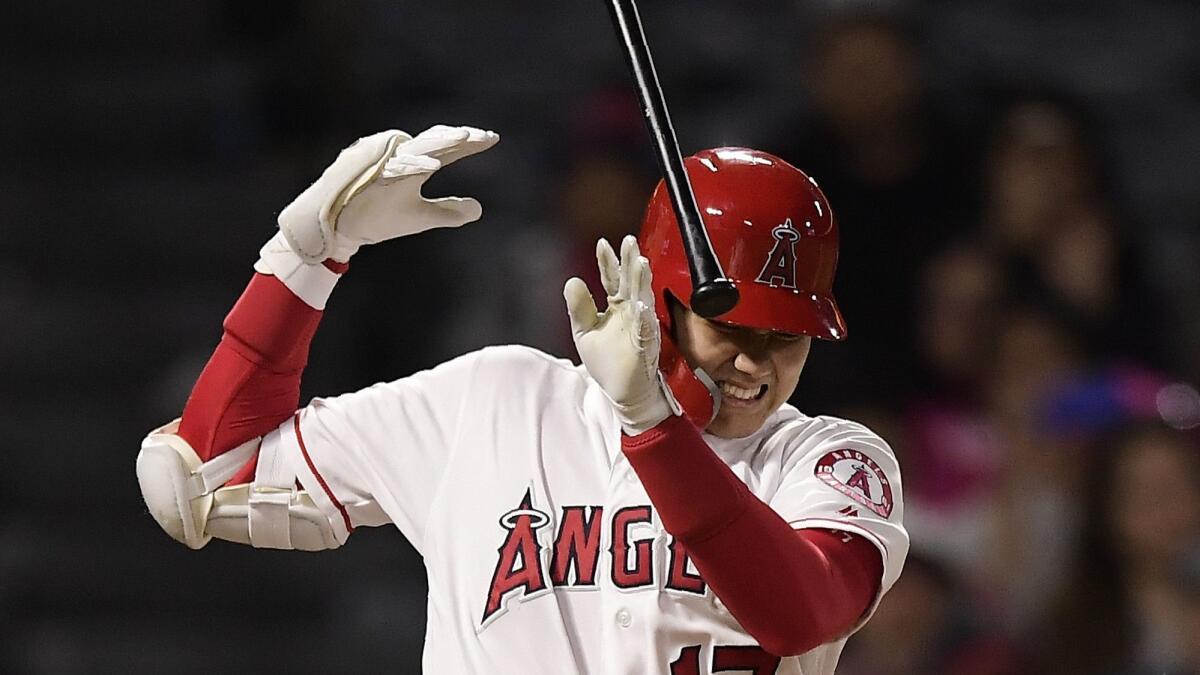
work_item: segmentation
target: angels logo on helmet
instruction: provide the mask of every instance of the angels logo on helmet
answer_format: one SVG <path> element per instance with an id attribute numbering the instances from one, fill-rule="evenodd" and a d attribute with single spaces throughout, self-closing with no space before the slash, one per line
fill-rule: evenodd
<path id="1" fill-rule="evenodd" d="M 788 218 L 785 222 L 772 230 L 772 234 L 776 241 L 769 255 L 768 259 L 755 281 L 774 287 L 778 287 L 796 289 L 796 266 L 795 243 L 801 235 L 792 224 L 792 220 Z"/>

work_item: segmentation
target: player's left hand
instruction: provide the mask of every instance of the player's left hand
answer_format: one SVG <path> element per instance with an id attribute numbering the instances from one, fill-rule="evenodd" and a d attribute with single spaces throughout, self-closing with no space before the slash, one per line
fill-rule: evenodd
<path id="1" fill-rule="evenodd" d="M 421 193 L 422 185 L 439 169 L 460 159 L 491 148 L 500 138 L 495 132 L 469 127 L 436 125 L 413 137 L 401 131 L 389 130 L 361 138 L 343 151 L 318 179 L 281 212 L 278 221 L 287 245 L 308 264 L 317 264 L 327 259 L 345 262 L 362 246 L 438 228 L 457 227 L 479 219 L 483 209 L 475 199 L 460 197 L 425 198 Z"/>
<path id="2" fill-rule="evenodd" d="M 584 365 L 613 404 L 627 434 L 634 435 L 650 429 L 677 412 L 659 372 L 658 364 L 661 342 L 651 286 L 651 273 L 648 260 L 640 254 L 636 238 L 628 235 L 622 242 L 620 262 L 608 241 L 600 239 L 597 245 L 597 258 L 602 281 L 607 293 L 607 309 L 601 313 L 585 283 L 577 277 L 567 281 L 564 292 L 574 340 Z"/>

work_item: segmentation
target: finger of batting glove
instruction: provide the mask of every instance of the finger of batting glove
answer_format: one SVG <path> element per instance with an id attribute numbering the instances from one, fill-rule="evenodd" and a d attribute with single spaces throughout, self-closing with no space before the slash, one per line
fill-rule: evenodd
<path id="1" fill-rule="evenodd" d="M 605 239 L 601 238 L 597 241 L 596 254 L 601 280 L 607 294 L 610 299 L 619 297 L 620 285 L 620 265 L 611 244 Z"/>
<path id="2" fill-rule="evenodd" d="M 496 132 L 467 126 L 457 127 L 458 130 L 467 132 L 466 139 L 431 153 L 442 161 L 443 165 L 448 165 L 465 157 L 487 150 L 496 144 L 500 138 Z"/>
<path id="3" fill-rule="evenodd" d="M 599 314 L 594 300 L 584 281 L 576 276 L 566 282 L 563 292 L 570 321 L 572 333 L 576 339 L 590 331 L 595 327 L 599 320 Z"/>
<path id="4" fill-rule="evenodd" d="M 410 140 L 402 144 L 397 150 L 404 153 L 428 156 L 440 159 L 442 154 L 467 140 L 471 134 L 466 128 L 443 125 L 436 125 L 421 132 Z"/>
<path id="5" fill-rule="evenodd" d="M 419 154 L 410 153 L 402 150 L 404 144 L 400 145 L 385 164 L 381 176 L 387 180 L 423 174 L 431 174 L 441 168 L 443 164 L 439 159 Z"/>
<path id="6" fill-rule="evenodd" d="M 478 201 L 472 198 L 456 197 L 445 197 L 426 201 L 424 220 L 432 227 L 456 227 L 479 220 L 482 215 L 482 207 Z"/>
<path id="7" fill-rule="evenodd" d="M 619 297 L 626 300 L 632 299 L 639 290 L 640 284 L 640 266 L 638 262 L 640 255 L 636 238 L 632 235 L 625 235 L 621 245 L 620 275 L 621 283 Z"/>
<path id="8" fill-rule="evenodd" d="M 645 256 L 639 256 L 638 263 L 640 270 L 640 284 L 637 290 L 637 297 L 640 301 L 648 306 L 653 314 L 656 299 L 652 289 L 652 272 L 649 261 Z"/>

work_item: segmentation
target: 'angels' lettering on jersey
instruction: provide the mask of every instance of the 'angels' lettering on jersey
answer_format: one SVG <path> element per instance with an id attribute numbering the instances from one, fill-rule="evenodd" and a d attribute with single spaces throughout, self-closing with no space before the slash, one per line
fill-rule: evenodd
<path id="1" fill-rule="evenodd" d="M 549 551 L 539 542 L 538 531 L 549 526 L 552 520 L 548 514 L 532 506 L 531 491 L 527 490 L 517 506 L 499 517 L 498 523 L 507 532 L 497 552 L 497 562 L 487 592 L 487 599 L 479 627 L 480 632 L 503 613 L 509 597 L 523 602 L 559 588 L 596 589 L 602 537 L 610 541 L 608 563 L 613 586 L 622 589 L 657 589 L 654 579 L 655 554 L 670 556 L 663 590 L 704 596 L 707 586 L 691 564 L 683 545 L 669 536 L 664 545 L 656 546 L 660 538 L 637 533 L 638 525 L 653 523 L 653 510 L 649 504 L 624 507 L 607 517 L 603 505 L 562 505 L 554 539 Z M 603 537 L 606 522 L 609 536 Z M 550 554 L 547 568 L 544 553 Z"/>
<path id="2" fill-rule="evenodd" d="M 583 368 L 527 348 L 507 346 L 483 349 L 401 379 L 330 399 L 318 399 L 264 440 L 292 458 L 300 480 L 328 520 L 345 535 L 343 508 L 356 528 L 393 523 L 425 559 L 429 582 L 424 673 L 653 673 L 771 672 L 773 660 L 759 661 L 753 640 L 703 580 L 684 545 L 668 536 L 642 483 L 620 450 L 621 427 L 608 399 Z M 878 548 L 885 564 L 880 594 L 896 582 L 907 551 L 902 476 L 889 446 L 868 428 L 846 419 L 808 416 L 785 404 L 755 434 L 737 440 L 704 435 L 705 442 L 751 492 L 795 529 L 826 529 L 866 538 Z M 780 675 L 833 675 L 845 637 L 781 661 L 775 669 Z"/>

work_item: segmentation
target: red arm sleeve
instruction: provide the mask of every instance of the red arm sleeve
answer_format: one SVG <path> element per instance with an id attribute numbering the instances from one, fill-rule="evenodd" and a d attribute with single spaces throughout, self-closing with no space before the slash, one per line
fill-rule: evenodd
<path id="1" fill-rule="evenodd" d="M 299 300 L 277 277 L 256 273 L 224 322 L 224 335 L 196 383 L 186 404 L 178 431 L 204 462 L 251 439 L 266 434 L 294 413 L 299 401 L 301 374 L 307 362 L 309 347 L 323 313 Z M 253 460 L 230 483 L 246 482 L 254 467 Z M 333 269 L 340 274 L 344 268 Z"/>
<path id="2" fill-rule="evenodd" d="M 623 451 L 641 479 L 667 530 L 680 540 L 704 579 L 737 620 L 768 652 L 780 656 L 797 655 L 844 635 L 860 620 L 875 598 L 882 580 L 882 556 L 872 544 L 859 536 L 822 530 L 796 530 L 751 492 L 705 443 L 697 429 L 681 415 L 637 436 L 623 436 Z"/>

